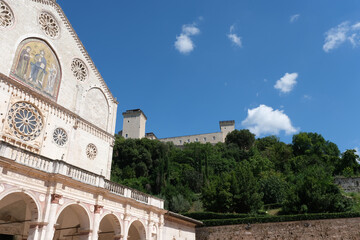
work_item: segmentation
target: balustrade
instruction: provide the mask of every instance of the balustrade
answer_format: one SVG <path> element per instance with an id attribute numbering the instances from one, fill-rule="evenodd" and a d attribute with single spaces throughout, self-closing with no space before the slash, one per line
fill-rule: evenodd
<path id="1" fill-rule="evenodd" d="M 103 188 L 109 191 L 110 193 L 126 197 L 131 198 L 137 201 L 156 206 L 156 207 L 163 208 L 163 200 L 155 198 L 151 196 L 141 192 L 107 180 L 102 176 L 74 166 L 67 163 L 61 160 L 53 160 L 25 150 L 22 150 L 7 143 L 0 141 L 0 156 L 6 158 L 10 159 L 20 164 L 49 173 L 57 174 L 61 174 L 83 183 L 88 184 L 94 186 Z"/>

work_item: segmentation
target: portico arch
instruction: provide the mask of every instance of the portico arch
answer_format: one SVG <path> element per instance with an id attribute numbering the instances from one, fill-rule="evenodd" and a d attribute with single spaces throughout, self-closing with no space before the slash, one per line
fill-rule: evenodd
<path id="1" fill-rule="evenodd" d="M 53 240 L 85 240 L 89 239 L 90 227 L 90 219 L 88 214 L 85 208 L 78 204 L 72 204 L 63 208 L 57 219 L 55 227 L 55 231 L 54 235 Z"/>
<path id="2" fill-rule="evenodd" d="M 128 240 L 145 240 L 146 238 L 146 231 L 144 226 L 142 222 L 138 220 L 134 220 L 136 221 L 132 222 L 129 228 L 128 233 Z"/>
<path id="3" fill-rule="evenodd" d="M 36 202 L 35 198 L 24 192 L 20 191 L 12 192 L 5 195 L 1 196 L 0 205 L 0 239 L 5 238 L 5 236 L 13 236 L 13 239 L 26 239 L 29 235 L 30 225 L 38 221 L 39 217 L 40 217 L 38 204 Z"/>
<path id="4" fill-rule="evenodd" d="M 107 240 L 120 239 L 121 233 L 121 227 L 119 219 L 113 214 L 108 214 L 104 216 L 103 217 L 100 222 L 98 235 L 98 239 L 101 240 Z"/>

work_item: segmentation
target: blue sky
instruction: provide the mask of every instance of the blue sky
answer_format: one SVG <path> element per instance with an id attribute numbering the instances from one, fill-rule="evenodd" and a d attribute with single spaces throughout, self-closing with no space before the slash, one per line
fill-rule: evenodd
<path id="1" fill-rule="evenodd" d="M 360 1 L 356 0 L 277 0 L 271 1 L 237 0 L 224 1 L 212 0 L 194 1 L 186 0 L 126 1 L 73 1 L 57 0 L 63 9 L 112 92 L 119 101 L 116 132 L 122 129 L 122 112 L 128 109 L 141 108 L 148 117 L 147 132 L 154 132 L 158 138 L 219 131 L 218 120 L 236 120 L 236 129 L 249 128 L 259 136 L 274 134 L 286 142 L 290 142 L 293 134 L 300 131 L 321 133 L 327 140 L 335 142 L 342 151 L 353 148 L 360 148 L 359 104 L 360 74 Z"/>

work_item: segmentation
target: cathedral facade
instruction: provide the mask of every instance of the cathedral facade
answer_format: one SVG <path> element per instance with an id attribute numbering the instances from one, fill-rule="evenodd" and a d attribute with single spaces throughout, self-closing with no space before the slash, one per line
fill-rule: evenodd
<path id="1" fill-rule="evenodd" d="M 201 222 L 164 210 L 163 200 L 110 181 L 111 166 L 117 107 L 118 103 L 108 88 L 59 5 L 53 0 L 0 0 L 0 173 L 0 239 L 68 240 L 73 239 L 126 239 L 141 240 L 160 239 L 164 240 L 183 239 L 195 239 L 195 226 Z"/>

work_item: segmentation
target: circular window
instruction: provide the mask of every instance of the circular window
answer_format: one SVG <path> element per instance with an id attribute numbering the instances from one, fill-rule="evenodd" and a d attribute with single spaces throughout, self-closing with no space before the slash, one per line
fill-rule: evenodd
<path id="1" fill-rule="evenodd" d="M 42 29 L 45 33 L 47 35 L 52 38 L 59 36 L 60 32 L 60 28 L 57 22 L 54 17 L 50 14 L 45 12 L 42 12 L 39 17 L 39 23 Z"/>
<path id="2" fill-rule="evenodd" d="M 67 134 L 65 130 L 61 128 L 56 128 L 53 133 L 53 139 L 56 144 L 60 146 L 64 146 L 66 143 L 68 139 L 68 138 Z"/>
<path id="3" fill-rule="evenodd" d="M 72 71 L 74 76 L 75 76 L 77 80 L 81 81 L 85 81 L 86 78 L 88 74 L 88 71 L 85 64 L 82 60 L 78 59 L 74 59 L 72 62 L 71 67 L 71 71 Z"/>
<path id="4" fill-rule="evenodd" d="M 9 112 L 8 117 L 8 121 L 9 125 L 12 130 L 13 134 L 19 138 L 25 141 L 33 140 L 39 136 L 43 127 L 43 120 L 41 115 L 38 109 L 34 106 L 29 103 L 25 102 L 19 102 L 12 105 Z"/>
<path id="5" fill-rule="evenodd" d="M 97 154 L 97 149 L 95 145 L 91 143 L 87 145 L 86 152 L 88 158 L 92 160 L 95 159 L 95 158 Z"/>
<path id="6" fill-rule="evenodd" d="M 4 28 L 8 27 L 12 25 L 14 20 L 14 16 L 10 8 L 5 2 L 0 0 L 0 27 Z"/>

